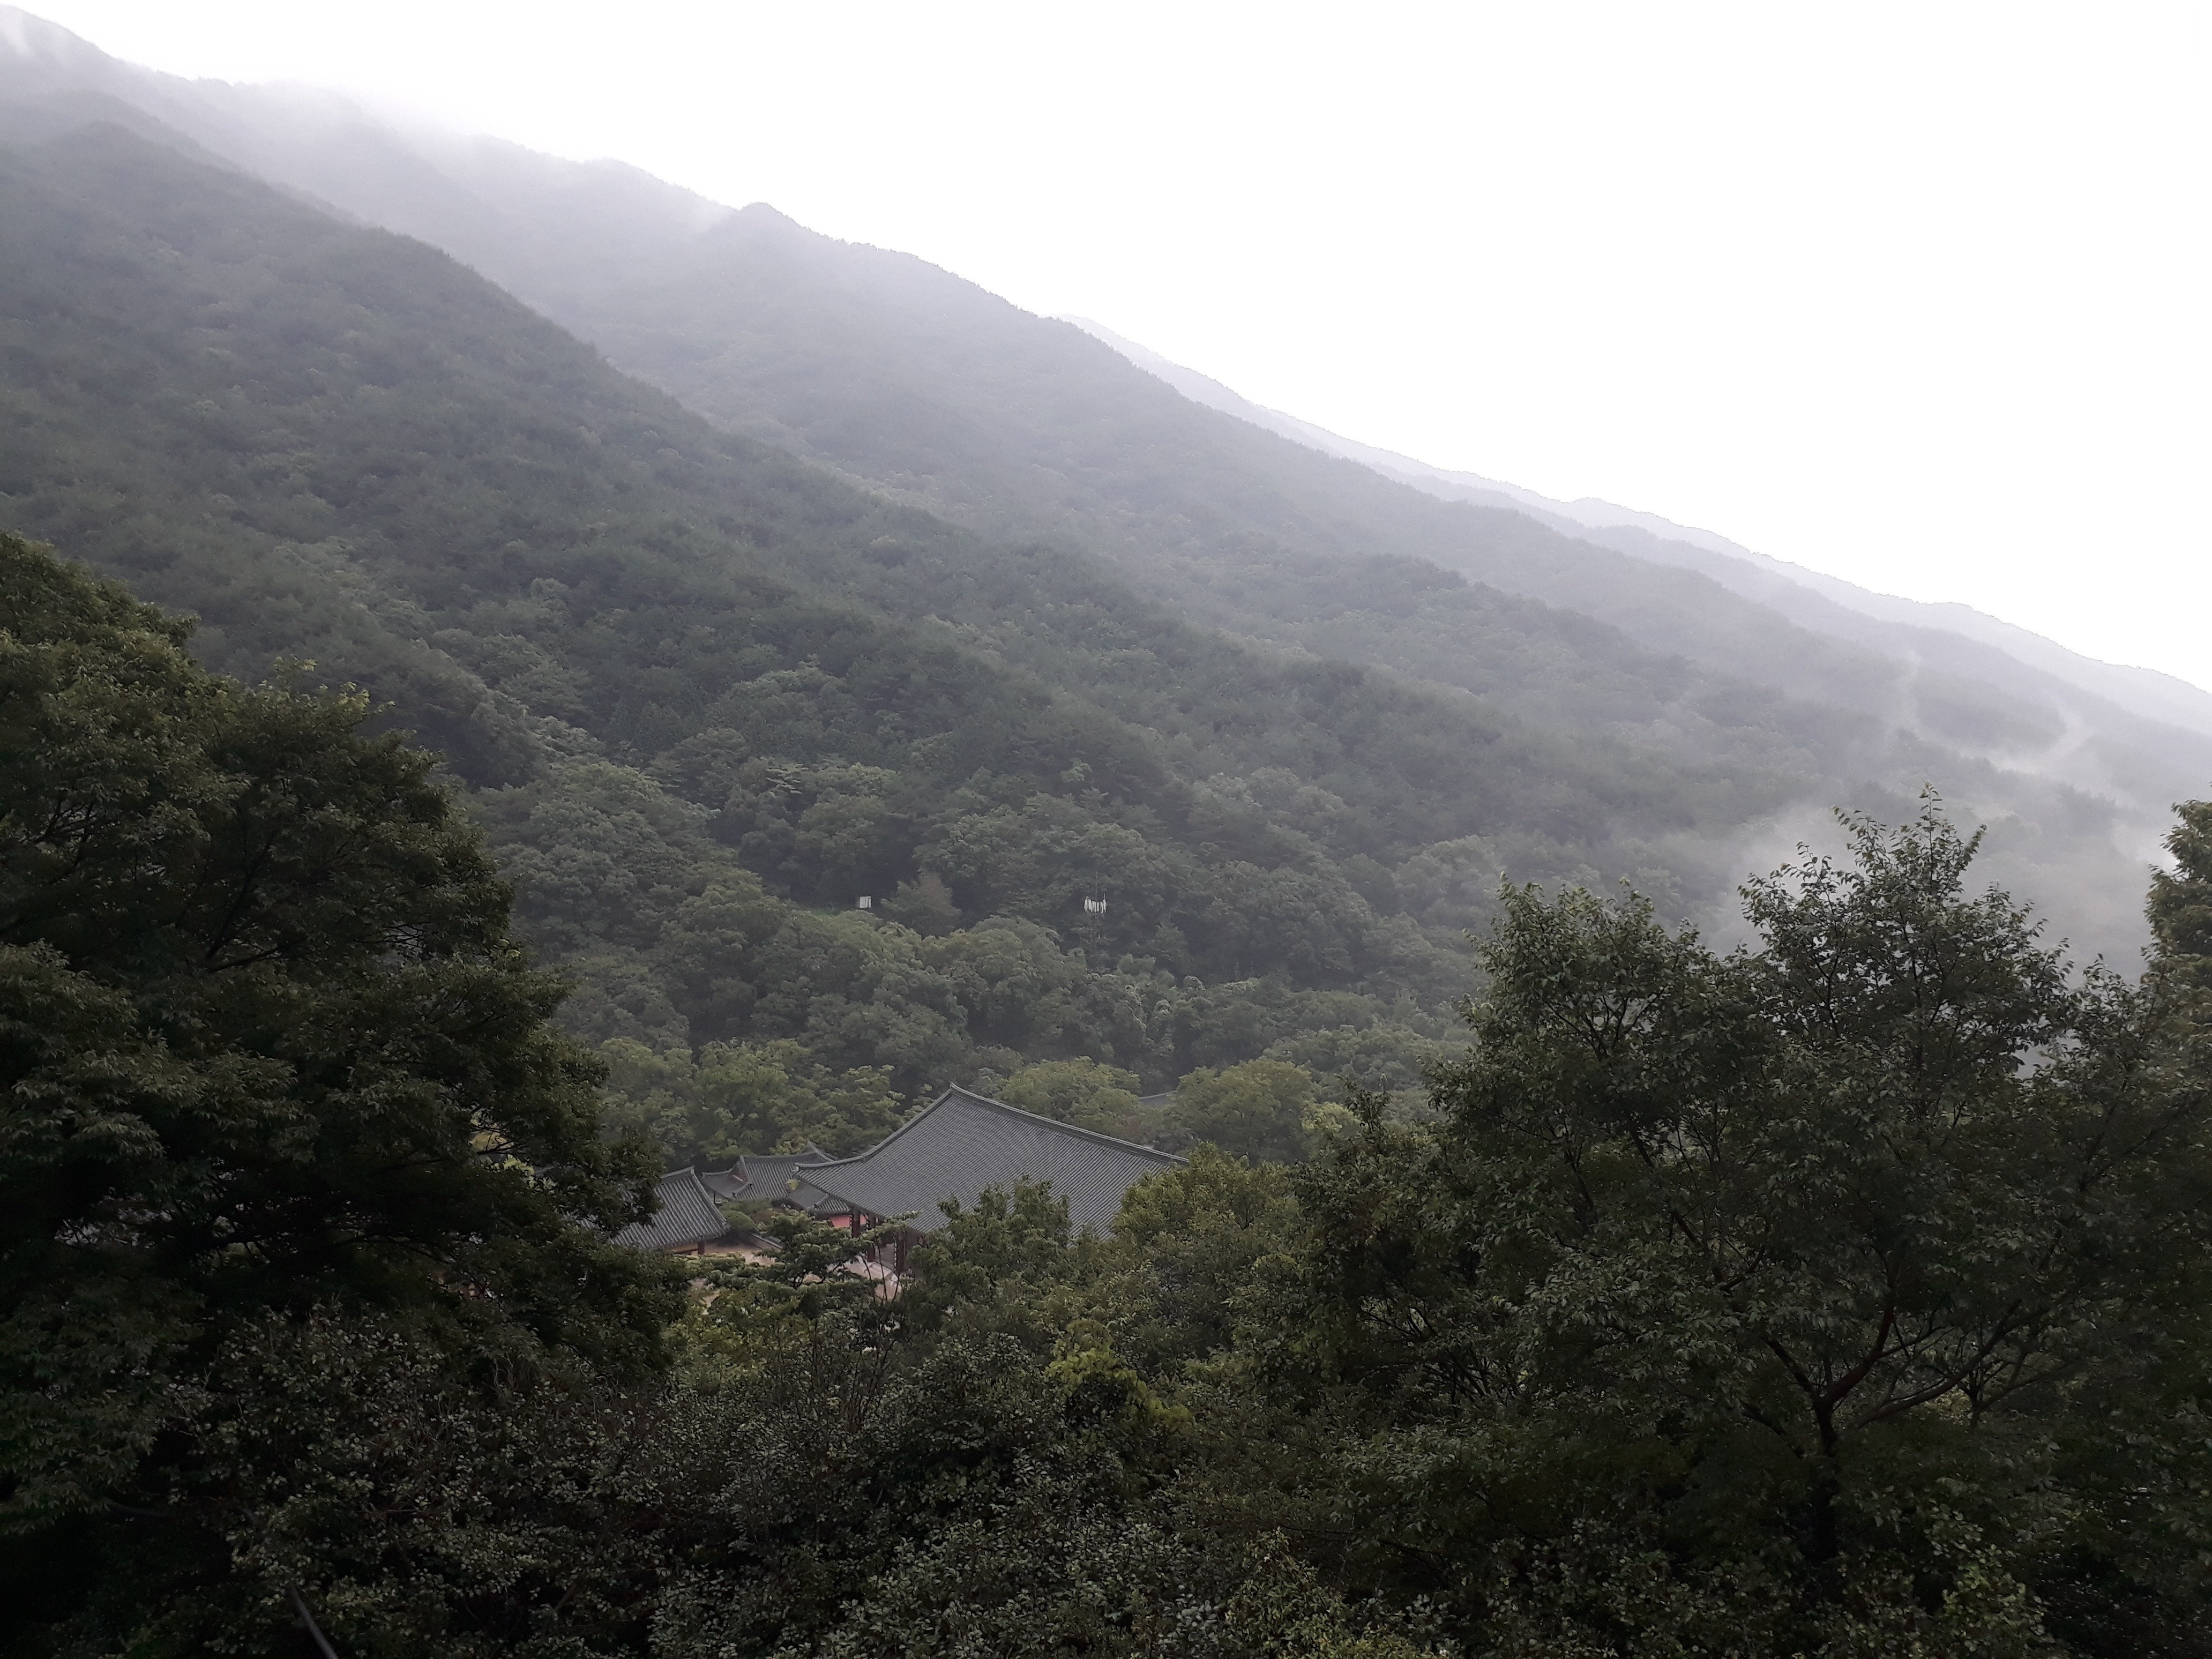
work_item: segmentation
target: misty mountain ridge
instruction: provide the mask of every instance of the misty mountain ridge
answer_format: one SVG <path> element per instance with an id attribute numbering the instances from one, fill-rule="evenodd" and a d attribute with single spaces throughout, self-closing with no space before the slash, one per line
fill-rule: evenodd
<path id="1" fill-rule="evenodd" d="M 0 120 L 20 139 L 105 119 L 271 182 L 297 197 L 441 246 L 729 432 L 744 433 L 988 538 L 1083 547 L 1192 621 L 1271 653 L 1363 662 L 1580 742 L 1594 737 L 1692 772 L 1718 767 L 1770 805 L 1703 851 L 1691 886 L 1708 895 L 1821 826 L 1836 801 L 1891 811 L 1930 778 L 1966 813 L 1991 819 L 1997 872 L 2053 908 L 2076 938 L 2131 950 L 2142 872 L 2172 800 L 2201 790 L 2212 753 L 2184 697 L 2169 725 L 2128 671 L 2100 692 L 2070 653 L 2049 664 L 1945 629 L 1868 616 L 1720 540 L 1649 520 L 1597 524 L 1601 506 L 1561 503 L 1352 445 L 1301 422 L 1216 405 L 1067 324 L 1035 317 L 912 257 L 821 238 L 763 205 L 732 210 L 617 162 L 568 163 L 498 141 L 408 130 L 330 94 L 187 81 L 122 64 L 51 25 L 0 11 Z"/>
<path id="2" fill-rule="evenodd" d="M 1219 381 L 1172 361 L 1090 319 L 1062 317 L 1196 402 L 1323 452 L 1352 460 L 1441 497 L 1511 507 L 1574 535 L 1632 555 L 1696 570 L 1811 629 L 1956 672 L 1988 672 L 1988 651 L 2000 652 L 2147 720 L 2167 722 L 2199 733 L 2212 733 L 2212 693 L 2162 671 L 2103 662 L 1962 603 L 1920 601 L 1889 595 L 1743 546 L 1711 531 L 1680 526 L 1659 516 L 1590 496 L 1564 501 L 1509 483 L 1446 469 L 1350 439 L 1245 398 Z"/>
<path id="3" fill-rule="evenodd" d="M 65 29 L 15 7 L 0 9 L 0 88 L 36 94 L 78 88 L 106 92 L 168 124 L 256 173 L 368 219 L 470 256 L 495 243 L 512 264 L 511 243 L 542 240 L 546 223 L 582 212 L 595 222 L 586 269 L 647 270 L 742 212 L 617 161 L 566 161 L 498 139 L 398 125 L 337 94 L 296 85 L 252 86 L 190 81 L 121 63 Z M 1996 649 L 2141 716 L 2212 734 L 2212 694 L 2155 670 L 2103 663 L 1960 603 L 1931 604 L 1890 596 L 1744 547 L 1717 534 L 1590 496 L 1565 502 L 1508 483 L 1446 469 L 1357 441 L 1251 400 L 1087 319 L 1065 318 L 1194 400 L 1443 497 L 1516 509 L 1556 527 L 1640 557 L 1693 568 L 1808 627 L 1948 669 L 1951 641 L 1924 638 L 1931 631 Z M 1875 629 L 1835 616 L 1836 607 L 1890 627 Z M 573 258 L 580 244 L 562 235 L 560 251 Z"/>
<path id="4" fill-rule="evenodd" d="M 310 88 L 195 82 L 123 64 L 66 30 L 15 8 L 0 8 L 0 89 L 50 96 L 77 89 L 106 92 L 252 171 L 370 221 L 434 242 L 493 274 L 529 255 L 586 256 L 564 285 L 574 290 L 621 274 L 655 270 L 742 213 L 617 161 L 567 161 L 498 139 L 399 125 L 340 94 Z M 1572 502 L 1362 444 L 1261 405 L 1090 320 L 1066 319 L 1194 400 L 1440 496 L 1520 511 L 1570 533 L 1647 559 L 1691 568 L 1808 627 L 1951 672 L 1987 672 L 1984 653 L 1957 664 L 1949 635 L 2003 652 L 2140 716 L 2212 734 L 2212 696 L 2168 674 L 2099 662 L 1963 605 L 1932 605 L 1891 597 L 1751 550 L 1721 536 L 1589 496 Z M 580 215 L 590 218 L 595 234 L 581 240 L 564 228 Z M 1838 607 L 1887 628 L 1837 617 Z"/>

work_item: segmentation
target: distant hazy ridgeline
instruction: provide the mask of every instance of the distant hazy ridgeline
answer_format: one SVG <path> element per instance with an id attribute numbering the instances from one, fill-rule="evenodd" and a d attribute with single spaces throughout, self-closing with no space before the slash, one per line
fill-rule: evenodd
<path id="1" fill-rule="evenodd" d="M 2212 742 L 2136 714 L 1994 649 L 1949 636 L 1908 653 L 1897 629 L 1794 589 L 1784 617 L 1708 550 L 1637 546 L 1647 531 L 1538 520 L 1542 506 L 1380 474 L 1183 397 L 1069 325 L 1030 316 L 920 260 L 817 237 L 763 207 L 732 212 L 614 163 L 565 164 L 501 143 L 405 134 L 332 99 L 184 82 L 118 64 L 64 36 L 9 69 L 15 129 L 28 137 L 119 118 L 161 143 L 201 149 L 369 220 L 434 240 L 727 430 L 751 434 L 1000 542 L 1091 552 L 1191 621 L 1294 656 L 1364 662 L 1480 704 L 1463 713 L 1567 793 L 1532 842 L 1486 817 L 1477 861 L 1529 878 L 1630 874 L 1694 915 L 1843 801 L 1893 811 L 1926 781 L 1994 826 L 1991 870 L 2051 908 L 2078 943 L 2133 951 L 2142 865 L 2167 805 L 2212 770 Z M 996 608 L 988 650 L 1140 726 L 1171 731 L 1143 699 L 1191 671 L 1117 675 L 1092 615 L 1045 616 L 1016 599 Z M 791 581 L 898 617 L 983 624 L 906 562 L 766 559 Z M 424 694 L 469 654 L 441 647 L 410 666 Z M 1443 805 L 1407 846 L 1477 833 Z M 1493 743 L 1480 787 L 1532 794 L 1497 777 Z M 1390 867 L 1403 852 L 1363 843 L 1356 854 Z M 1217 656 L 1216 685 L 1255 659 Z M 1727 581 L 1682 567 L 1704 557 Z M 1311 755 L 1284 769 L 1316 778 Z"/>

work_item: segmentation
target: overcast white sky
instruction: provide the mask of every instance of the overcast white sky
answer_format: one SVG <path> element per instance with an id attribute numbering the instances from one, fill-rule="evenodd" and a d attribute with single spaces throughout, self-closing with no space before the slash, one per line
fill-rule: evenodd
<path id="1" fill-rule="evenodd" d="M 823 232 L 918 252 L 1038 312 L 1082 313 L 1267 403 L 1356 438 L 1563 496 L 1594 495 L 1656 512 L 1893 593 L 1969 602 L 2106 659 L 2161 667 L 2212 689 L 2212 518 L 2203 498 L 2212 442 L 2212 5 L 1200 4 L 943 4 L 462 0 L 31 0 L 31 8 L 125 58 L 184 74 L 334 85 L 569 156 L 616 155 L 732 204 L 763 199 Z"/>

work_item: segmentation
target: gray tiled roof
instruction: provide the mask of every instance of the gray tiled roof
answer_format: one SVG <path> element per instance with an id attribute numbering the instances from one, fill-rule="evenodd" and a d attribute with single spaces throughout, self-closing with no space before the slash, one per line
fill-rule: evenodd
<path id="1" fill-rule="evenodd" d="M 615 1243 L 640 1249 L 663 1250 L 689 1247 L 720 1239 L 729 1230 L 729 1224 L 696 1172 L 688 1167 L 665 1174 L 656 1185 L 658 1208 L 648 1220 L 630 1224 L 617 1235 Z"/>
<path id="2" fill-rule="evenodd" d="M 831 1162 L 829 1155 L 812 1146 L 801 1154 L 744 1155 L 726 1171 L 706 1171 L 702 1178 L 708 1191 L 720 1200 L 755 1201 L 764 1200 L 791 1203 L 801 1208 L 812 1209 L 824 1195 L 802 1180 L 794 1173 L 807 1166 Z"/>
<path id="3" fill-rule="evenodd" d="M 1048 1119 L 954 1087 L 866 1154 L 806 1168 L 804 1179 L 836 1198 L 884 1218 L 915 1212 L 911 1224 L 918 1231 L 934 1231 L 946 1224 L 939 1201 L 951 1198 L 969 1207 L 988 1186 L 1011 1189 L 1018 1180 L 1049 1181 L 1054 1194 L 1066 1199 L 1074 1230 L 1107 1235 L 1127 1188 L 1143 1176 L 1181 1166 L 1184 1160 L 1166 1153 Z"/>

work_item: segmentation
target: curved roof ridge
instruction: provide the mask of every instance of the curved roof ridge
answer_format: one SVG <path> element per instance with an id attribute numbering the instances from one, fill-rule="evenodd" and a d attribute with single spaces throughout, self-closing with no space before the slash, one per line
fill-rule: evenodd
<path id="1" fill-rule="evenodd" d="M 969 1103 L 982 1106 L 1016 1119 L 1042 1126 L 1050 1131 L 1123 1150 L 1170 1159 L 1181 1165 L 1188 1160 L 1158 1148 L 1123 1139 L 1022 1109 L 954 1085 L 947 1085 L 938 1097 L 869 1149 L 847 1158 L 805 1166 L 811 1170 L 833 1170 L 866 1163 L 956 1096 Z"/>
<path id="2" fill-rule="evenodd" d="M 982 1105 L 1014 1117 L 1049 1126 L 1057 1131 L 1119 1148 L 1171 1158 L 1179 1164 L 1188 1160 L 1146 1144 L 1134 1142 L 1027 1110 L 951 1084 L 932 1108 L 955 1094 L 971 1103 Z"/>
<path id="3" fill-rule="evenodd" d="M 970 1205 L 993 1188 L 1010 1190 L 1020 1180 L 1046 1181 L 1067 1204 L 1071 1224 L 1079 1231 L 1108 1234 L 1127 1191 L 1138 1179 L 1181 1167 L 1186 1160 L 1167 1152 L 1027 1111 L 954 1085 L 864 1154 L 794 1171 L 810 1189 L 857 1210 L 881 1216 L 904 1216 L 914 1231 L 928 1233 L 945 1224 L 944 1204 Z"/>
<path id="4" fill-rule="evenodd" d="M 795 1153 L 741 1153 L 737 1155 L 734 1167 L 756 1162 L 770 1163 L 791 1160 L 794 1168 L 811 1168 L 819 1164 L 837 1162 L 811 1140 L 804 1151 Z"/>

